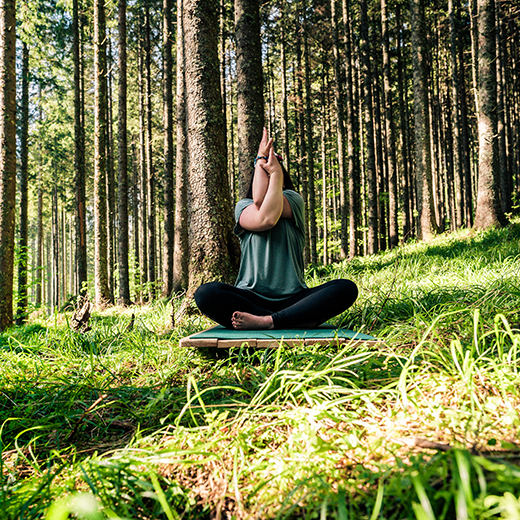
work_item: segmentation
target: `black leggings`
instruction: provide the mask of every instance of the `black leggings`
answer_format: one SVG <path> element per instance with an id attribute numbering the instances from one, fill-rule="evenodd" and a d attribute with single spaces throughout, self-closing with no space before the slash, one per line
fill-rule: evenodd
<path id="1" fill-rule="evenodd" d="M 276 301 L 269 300 L 250 291 L 219 282 L 213 282 L 201 285 L 195 293 L 194 297 L 197 305 L 201 312 L 218 323 L 228 328 L 232 328 L 231 319 L 234 312 L 239 311 L 259 316 L 271 315 L 275 329 L 299 328 L 315 327 L 349 308 L 356 300 L 358 293 L 357 286 L 351 280 L 339 279 L 330 281 L 320 286 L 304 289 L 294 295 L 282 300 Z"/>

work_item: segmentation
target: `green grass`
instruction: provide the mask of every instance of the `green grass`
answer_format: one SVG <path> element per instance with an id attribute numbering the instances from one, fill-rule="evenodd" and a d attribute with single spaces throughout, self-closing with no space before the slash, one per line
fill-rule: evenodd
<path id="1" fill-rule="evenodd" d="M 142 308 L 115 308 L 93 315 L 89 333 L 74 333 L 68 326 L 69 314 L 31 323 L 0 336 L 0 441 L 2 450 L 0 500 L 0 519 L 126 518 L 130 519 L 225 518 L 451 519 L 520 518 L 520 224 L 516 222 L 505 229 L 444 235 L 428 243 L 413 243 L 377 256 L 308 269 L 308 282 L 312 285 L 337 277 L 351 277 L 360 286 L 360 298 L 352 308 L 334 322 L 385 339 L 379 349 L 359 344 L 339 348 L 326 346 L 251 352 L 240 348 L 219 359 L 211 352 L 179 348 L 181 337 L 211 325 L 206 318 L 192 313 L 170 331 L 170 303 L 162 301 Z M 126 331 L 132 312 L 136 314 L 134 329 Z"/>

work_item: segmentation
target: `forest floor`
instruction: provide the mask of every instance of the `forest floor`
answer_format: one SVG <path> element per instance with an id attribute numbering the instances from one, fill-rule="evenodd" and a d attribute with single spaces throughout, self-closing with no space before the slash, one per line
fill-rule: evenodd
<path id="1" fill-rule="evenodd" d="M 483 232 L 465 231 L 440 236 L 428 243 L 410 243 L 392 251 L 324 267 L 308 268 L 307 279 L 310 286 L 340 276 L 356 281 L 361 295 L 352 309 L 336 319 L 336 324 L 382 338 L 383 344 L 376 348 L 357 343 L 342 347 L 320 346 L 253 351 L 242 348 L 217 357 L 214 352 L 179 347 L 179 339 L 212 324 L 194 311 L 171 329 L 171 302 L 159 301 L 143 307 L 111 308 L 92 314 L 88 333 L 73 332 L 68 312 L 44 320 L 34 317 L 27 325 L 0 335 L 0 425 L 1 457 L 0 518 L 5 519 L 64 519 L 72 516 L 87 519 L 118 518 L 132 519 L 225 518 L 441 519 L 520 518 L 520 220 L 505 228 Z M 179 296 L 173 303 L 177 310 L 183 301 Z"/>

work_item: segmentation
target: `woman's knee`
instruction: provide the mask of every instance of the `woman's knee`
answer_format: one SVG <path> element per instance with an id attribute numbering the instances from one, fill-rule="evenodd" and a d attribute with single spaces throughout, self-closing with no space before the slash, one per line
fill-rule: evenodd
<path id="1" fill-rule="evenodd" d="M 356 300 L 358 296 L 358 288 L 356 284 L 352 281 L 347 279 L 338 279 L 333 281 L 336 290 L 336 294 L 346 303 L 348 302 L 348 307 L 350 307 Z"/>
<path id="2" fill-rule="evenodd" d="M 195 291 L 194 298 L 197 306 L 202 312 L 210 306 L 214 305 L 214 302 L 217 301 L 218 295 L 223 289 L 226 284 L 219 282 L 208 282 L 210 283 L 203 284 Z"/>

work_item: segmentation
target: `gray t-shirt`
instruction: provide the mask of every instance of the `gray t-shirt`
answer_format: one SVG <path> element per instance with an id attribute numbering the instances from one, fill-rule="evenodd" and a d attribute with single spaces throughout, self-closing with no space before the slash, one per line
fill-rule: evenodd
<path id="1" fill-rule="evenodd" d="M 241 263 L 235 287 L 249 290 L 271 300 L 281 300 L 298 292 L 307 287 L 304 281 L 304 271 L 303 252 L 305 244 L 305 223 L 303 198 L 293 190 L 284 190 L 283 194 L 290 204 L 293 216 L 291 219 L 281 218 L 274 227 L 268 230 L 259 232 L 251 232 L 242 228 L 239 223 L 240 215 L 245 208 L 254 203 L 252 199 L 245 198 L 238 202 L 235 209 L 235 218 L 236 224 L 234 232 L 239 237 L 241 246 Z"/>

